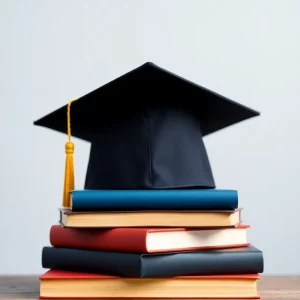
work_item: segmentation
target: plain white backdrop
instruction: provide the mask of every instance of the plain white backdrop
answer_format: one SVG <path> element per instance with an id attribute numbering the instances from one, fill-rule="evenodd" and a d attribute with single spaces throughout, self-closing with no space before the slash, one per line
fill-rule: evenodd
<path id="1" fill-rule="evenodd" d="M 1 206 L 0 229 L 0 274 L 39 274 L 45 271 L 41 267 L 41 248 L 49 243 L 49 228 L 58 221 L 58 208 L 61 204 L 65 158 L 64 147 L 67 137 L 53 131 L 33 126 L 33 121 L 65 104 L 72 98 L 81 96 L 148 61 L 152 61 L 160 66 L 261 112 L 261 116 L 223 130 L 204 138 L 218 188 L 238 189 L 240 206 L 244 208 L 243 221 L 251 226 L 248 237 L 253 244 L 264 252 L 265 274 L 300 274 L 300 229 L 299 220 L 300 198 L 300 35 L 300 1 L 294 0 L 270 1 L 253 0 L 249 1 L 229 0 L 225 1 L 177 0 L 152 1 L 134 0 L 105 1 L 93 0 L 27 0 L 0 0 L 0 142 L 0 202 Z M 83 187 L 90 145 L 74 138 L 76 188 Z"/>

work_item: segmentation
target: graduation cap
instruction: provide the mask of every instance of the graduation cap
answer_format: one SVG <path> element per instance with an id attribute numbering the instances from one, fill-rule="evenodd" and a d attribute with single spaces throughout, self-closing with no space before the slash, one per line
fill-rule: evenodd
<path id="1" fill-rule="evenodd" d="M 89 189 L 173 189 L 187 188 L 212 189 L 216 187 L 208 157 L 202 137 L 242 121 L 260 115 L 257 111 L 244 106 L 216 93 L 178 76 L 152 63 L 146 63 L 141 66 L 125 74 L 76 100 L 72 99 L 69 103 L 34 122 L 35 125 L 42 126 L 63 133 L 67 133 L 69 139 L 65 146 L 67 154 L 63 203 L 63 207 L 70 207 L 69 191 L 74 189 L 74 181 L 73 158 L 74 145 L 71 141 L 71 136 L 90 142 L 91 146 L 84 188 Z"/>

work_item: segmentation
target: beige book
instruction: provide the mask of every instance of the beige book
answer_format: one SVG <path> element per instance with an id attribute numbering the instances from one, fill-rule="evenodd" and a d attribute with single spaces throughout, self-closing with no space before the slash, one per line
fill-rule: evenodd
<path id="1" fill-rule="evenodd" d="M 235 227 L 241 223 L 241 209 L 231 210 L 233 211 L 110 211 L 82 212 L 76 212 L 66 209 L 60 209 L 60 214 L 59 223 L 65 227 L 186 227 Z"/>

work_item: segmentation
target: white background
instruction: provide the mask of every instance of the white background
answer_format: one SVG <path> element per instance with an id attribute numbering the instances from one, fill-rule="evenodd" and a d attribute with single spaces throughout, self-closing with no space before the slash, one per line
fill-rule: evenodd
<path id="1" fill-rule="evenodd" d="M 44 271 L 41 266 L 41 248 L 49 243 L 49 230 L 51 225 L 57 223 L 63 183 L 65 157 L 64 148 L 67 136 L 33 125 L 33 121 L 66 104 L 70 98 L 81 96 L 148 61 L 158 65 L 261 112 L 261 116 L 226 129 L 207 137 L 205 141 L 218 188 L 230 188 L 239 190 L 239 203 L 243 209 L 243 222 L 251 225 L 248 236 L 250 241 L 264 252 L 265 274 L 271 273 L 284 274 L 300 273 L 299 245 L 300 172 L 300 0 L 264 1 L 259 0 L 195 1 L 147 1 L 51 0 L 7 1 L 1 0 L 0 5 L 0 138 L 0 200 L 1 206 L 0 229 L 0 274 L 39 274 Z M 76 188 L 82 188 L 87 165 L 90 144 L 75 139 Z"/>

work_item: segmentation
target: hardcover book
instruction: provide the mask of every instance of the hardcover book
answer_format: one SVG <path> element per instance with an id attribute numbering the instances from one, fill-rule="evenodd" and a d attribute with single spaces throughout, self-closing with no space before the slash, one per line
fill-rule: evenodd
<path id="1" fill-rule="evenodd" d="M 204 250 L 146 254 L 111 251 L 80 249 L 51 247 L 43 247 L 42 256 L 42 264 L 43 268 L 69 271 L 116 275 L 117 276 L 142 278 L 207 275 L 251 274 L 263 272 L 263 257 L 262 252 L 253 246 L 223 249 Z"/>
<path id="2" fill-rule="evenodd" d="M 201 189 L 178 189 L 142 190 L 75 190 L 71 191 L 71 211 L 125 211 L 148 210 L 233 210 L 238 208 L 238 194 L 236 190 Z"/>
<path id="3" fill-rule="evenodd" d="M 53 225 L 50 230 L 50 242 L 52 246 L 57 247 L 76 248 L 128 252 L 139 252 L 144 253 L 167 252 L 216 248 L 226 248 L 246 246 L 250 244 L 247 239 L 247 235 L 248 225 L 242 225 L 232 228 L 220 228 L 198 229 L 194 228 L 190 229 L 186 228 L 124 228 L 102 229 L 78 228 L 64 228 L 59 225 Z"/>
<path id="4" fill-rule="evenodd" d="M 40 277 L 40 298 L 86 298 L 113 298 L 122 299 L 135 298 L 142 299 L 146 298 L 159 299 L 170 299 L 183 298 L 187 299 L 202 298 L 223 298 L 227 299 L 238 298 L 260 298 L 257 289 L 258 274 L 225 275 L 223 276 L 178 276 L 171 278 L 154 278 L 149 279 L 141 278 L 125 278 L 100 274 L 79 273 L 50 270 Z"/>
<path id="5" fill-rule="evenodd" d="M 69 209 L 61 209 L 59 211 L 59 222 L 63 227 L 94 228 L 104 227 L 105 228 L 128 227 L 198 227 L 233 227 L 239 225 L 241 222 L 241 209 L 225 211 L 201 211 L 170 211 L 95 211 L 75 212 Z"/>

